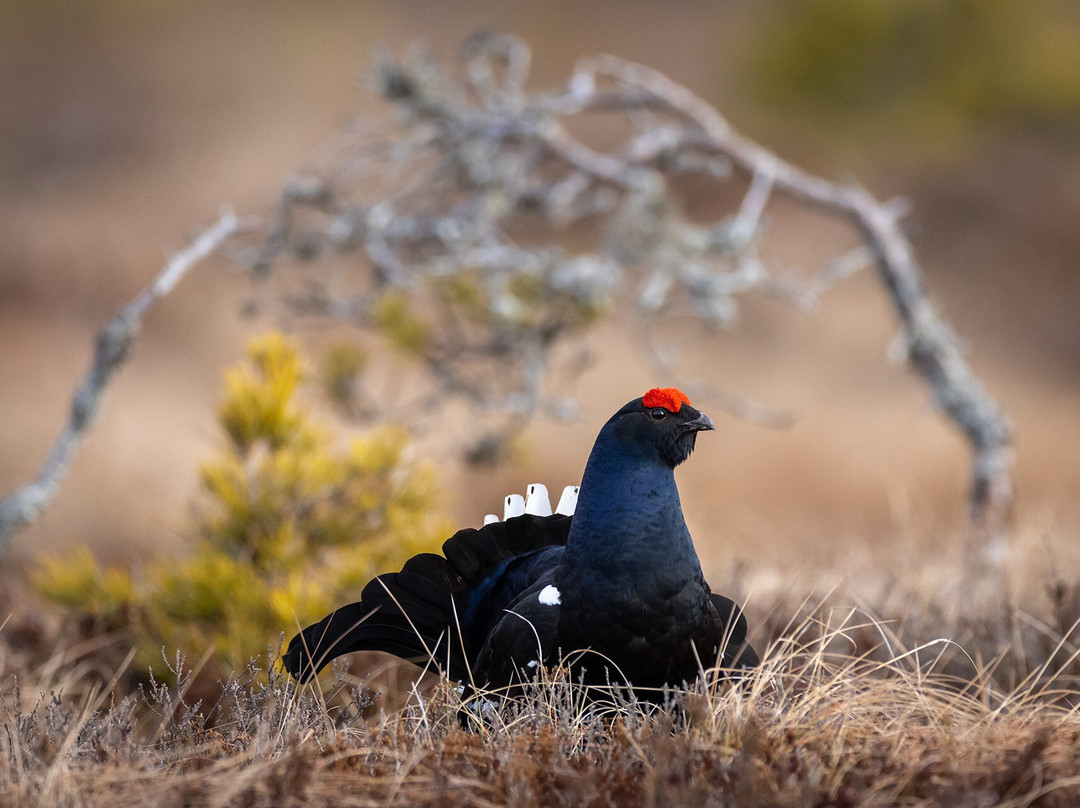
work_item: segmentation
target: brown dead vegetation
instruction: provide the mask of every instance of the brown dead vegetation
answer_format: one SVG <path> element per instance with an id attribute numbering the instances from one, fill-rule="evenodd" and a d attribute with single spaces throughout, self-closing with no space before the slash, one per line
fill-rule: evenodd
<path id="1" fill-rule="evenodd" d="M 147 806 L 216 805 L 437 806 L 660 805 L 815 806 L 1068 806 L 1080 801 L 1080 715 L 1076 713 L 1075 631 L 1068 593 L 1050 591 L 1025 618 L 989 580 L 960 613 L 917 592 L 916 580 L 899 581 L 913 610 L 898 620 L 884 620 L 852 607 L 850 590 L 796 602 L 794 590 L 751 605 L 768 648 L 761 671 L 740 687 L 707 675 L 658 707 L 645 707 L 616 695 L 610 703 L 583 704 L 579 692 L 552 670 L 522 699 L 483 709 L 442 682 L 409 691 L 409 676 L 396 694 L 374 692 L 373 680 L 356 680 L 339 667 L 321 689 L 298 692 L 280 676 L 252 668 L 219 687 L 215 698 L 196 703 L 193 673 L 179 657 L 168 662 L 167 685 L 125 669 L 103 671 L 101 649 L 62 643 L 64 629 L 44 623 L 34 635 L 26 614 L 13 615 L 0 633 L 0 805 Z"/>

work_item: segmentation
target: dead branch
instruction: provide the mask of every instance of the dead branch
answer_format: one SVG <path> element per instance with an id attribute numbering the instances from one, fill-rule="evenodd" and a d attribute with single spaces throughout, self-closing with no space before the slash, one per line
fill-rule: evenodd
<path id="1" fill-rule="evenodd" d="M 1012 428 L 996 401 L 986 391 L 965 360 L 953 331 L 930 303 L 922 288 L 921 273 L 910 242 L 900 229 L 898 206 L 880 202 L 861 187 L 836 185 L 787 163 L 757 144 L 739 135 L 717 110 L 685 88 L 653 69 L 609 55 L 583 63 L 570 87 L 596 86 L 596 74 L 606 73 L 639 91 L 639 103 L 668 107 L 699 126 L 709 145 L 755 179 L 743 207 L 747 206 L 758 184 L 852 221 L 876 259 L 878 274 L 903 325 L 908 361 L 932 389 L 937 404 L 965 435 L 973 451 L 971 500 L 972 518 L 993 544 L 1002 537 L 1010 515 L 1012 500 Z M 587 93 L 579 101 L 585 107 L 599 102 Z M 752 206 L 758 216 L 763 205 Z"/>
<path id="2" fill-rule="evenodd" d="M 0 559 L 6 555 L 15 532 L 33 523 L 56 496 L 76 451 L 97 414 L 104 391 L 114 374 L 126 360 L 145 314 L 152 304 L 169 293 L 191 268 L 212 254 L 227 240 L 243 227 L 240 221 L 231 211 L 223 211 L 215 224 L 198 235 L 186 248 L 172 256 L 154 280 L 113 317 L 97 337 L 92 365 L 72 397 L 69 418 L 46 458 L 35 480 L 0 501 Z"/>
<path id="3" fill-rule="evenodd" d="M 351 322 L 376 333 L 397 327 L 380 314 L 388 297 L 418 323 L 412 344 L 438 393 L 466 398 L 479 407 L 522 414 L 560 409 L 545 379 L 555 345 L 566 344 L 616 305 L 631 306 L 644 333 L 661 318 L 694 318 L 708 328 L 733 325 L 741 296 L 751 292 L 779 297 L 802 309 L 810 308 L 832 285 L 865 267 L 874 266 L 902 326 L 907 359 L 973 449 L 971 512 L 985 539 L 1003 535 L 1011 505 L 1011 427 L 968 365 L 951 330 L 926 298 L 913 248 L 900 227 L 901 205 L 879 201 L 861 187 L 835 184 L 801 170 L 735 131 L 721 113 L 689 90 L 648 67 L 606 55 L 582 61 L 564 87 L 550 93 L 526 91 L 529 49 L 513 37 L 485 33 L 467 41 L 462 79 L 447 75 L 421 52 L 408 63 L 382 62 L 376 84 L 398 113 L 395 124 L 345 137 L 311 177 L 289 184 L 273 227 L 248 260 L 262 278 L 288 255 L 308 261 L 336 253 L 362 257 L 320 277 L 303 276 L 304 289 L 284 294 L 292 312 Z M 782 196 L 851 225 L 862 242 L 809 275 L 769 265 L 760 252 L 772 200 Z M 717 220 L 703 224 L 687 217 L 678 179 L 691 174 L 719 184 L 737 175 L 746 185 L 738 205 Z M 595 147 L 574 134 L 600 114 L 609 135 L 615 117 L 623 133 L 613 146 Z M 735 394 L 717 393 L 738 416 L 776 423 L 784 416 Z M 644 341 L 647 350 L 674 375 L 669 346 Z"/>

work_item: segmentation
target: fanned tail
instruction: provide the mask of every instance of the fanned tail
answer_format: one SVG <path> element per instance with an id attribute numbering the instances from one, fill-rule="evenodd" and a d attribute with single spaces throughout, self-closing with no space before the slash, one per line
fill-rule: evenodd
<path id="1" fill-rule="evenodd" d="M 337 609 L 322 620 L 304 629 L 292 639 L 282 660 L 285 669 L 299 682 L 306 682 L 334 658 L 359 650 L 385 651 L 410 661 L 432 664 L 451 679 L 464 680 L 468 678 L 468 662 L 479 650 L 474 640 L 464 635 L 458 622 L 469 594 L 510 558 L 550 546 L 565 545 L 571 517 L 562 515 L 538 516 L 527 514 L 477 528 L 460 530 L 443 543 L 443 556 L 427 553 L 411 557 L 399 572 L 380 575 L 364 587 L 360 601 Z"/>

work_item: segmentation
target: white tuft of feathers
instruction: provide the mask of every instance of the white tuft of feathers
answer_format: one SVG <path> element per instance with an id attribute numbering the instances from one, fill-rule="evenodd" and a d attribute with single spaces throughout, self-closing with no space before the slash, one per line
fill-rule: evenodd
<path id="1" fill-rule="evenodd" d="M 553 512 L 547 487 L 539 483 L 530 483 L 527 488 L 526 495 L 510 494 L 504 497 L 503 520 L 527 514 L 538 516 L 551 516 Z M 563 489 L 554 513 L 571 517 L 575 511 L 580 486 L 567 486 Z M 498 515 L 490 513 L 484 516 L 483 525 L 489 525 L 500 521 Z"/>
<path id="2" fill-rule="evenodd" d="M 532 483 L 528 485 L 525 500 L 525 513 L 538 516 L 551 516 L 552 510 L 547 487 L 539 483 Z"/>
<path id="3" fill-rule="evenodd" d="M 573 515 L 575 511 L 579 490 L 579 486 L 566 486 L 563 490 L 556 509 L 556 513 L 563 515 Z"/>
<path id="4" fill-rule="evenodd" d="M 510 494 L 505 497 L 504 504 L 504 520 L 523 515 L 525 512 L 525 501 L 523 496 L 519 494 Z"/>
<path id="5" fill-rule="evenodd" d="M 554 606 L 561 604 L 561 591 L 555 586 L 549 584 L 542 589 L 538 595 L 538 602 L 543 605 Z"/>

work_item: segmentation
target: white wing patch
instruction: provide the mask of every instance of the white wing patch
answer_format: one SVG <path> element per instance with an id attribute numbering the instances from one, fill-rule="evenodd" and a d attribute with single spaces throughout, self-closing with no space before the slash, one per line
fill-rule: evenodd
<path id="1" fill-rule="evenodd" d="M 542 589 L 538 595 L 538 600 L 540 604 L 550 606 L 561 605 L 561 594 L 558 588 L 553 585 L 547 585 Z"/>

